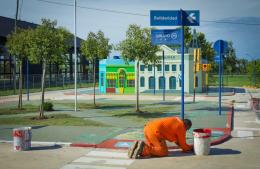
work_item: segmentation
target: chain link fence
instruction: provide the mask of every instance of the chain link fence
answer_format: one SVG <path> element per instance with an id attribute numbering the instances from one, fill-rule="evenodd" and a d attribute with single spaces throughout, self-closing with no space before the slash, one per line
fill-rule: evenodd
<path id="1" fill-rule="evenodd" d="M 256 74 L 252 75 L 248 74 L 225 74 L 222 76 L 223 80 L 223 86 L 241 87 L 247 87 L 245 86 L 256 87 L 260 87 L 260 74 Z M 209 74 L 209 86 L 218 86 L 219 82 L 219 75 L 217 74 Z"/>
<path id="2" fill-rule="evenodd" d="M 61 89 L 59 90 L 65 89 L 74 88 L 74 84 L 75 82 L 74 78 L 74 74 L 65 76 L 64 74 L 54 74 L 50 75 L 46 75 L 45 80 L 45 88 L 50 89 L 57 89 L 55 90 Z M 28 85 L 28 89 L 32 92 L 36 91 L 40 91 L 41 87 L 41 78 L 42 78 L 41 74 L 32 74 L 34 75 L 29 75 L 28 78 L 25 74 L 23 77 L 23 89 L 26 90 Z M 17 89 L 15 90 L 14 88 L 13 79 L 0 79 L 0 95 L 18 94 L 19 82 L 19 77 L 17 74 L 16 83 Z M 93 74 L 88 74 L 78 73 L 77 81 L 77 85 L 79 88 L 82 87 L 87 87 L 92 86 L 93 82 Z"/>

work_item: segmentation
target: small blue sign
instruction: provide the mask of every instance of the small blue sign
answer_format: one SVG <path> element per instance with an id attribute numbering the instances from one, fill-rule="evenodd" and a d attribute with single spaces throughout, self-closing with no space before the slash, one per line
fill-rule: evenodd
<path id="1" fill-rule="evenodd" d="M 220 52 L 222 54 L 226 53 L 226 51 L 228 47 L 228 43 L 226 41 L 222 40 L 217 40 L 214 44 L 214 46 L 213 47 L 216 53 L 216 55 L 220 55 Z"/>
<path id="2" fill-rule="evenodd" d="M 174 10 L 151 10 L 150 13 L 150 25 L 153 26 L 176 26 L 181 25 L 181 15 L 180 11 Z"/>
<path id="3" fill-rule="evenodd" d="M 174 10 L 151 10 L 150 13 L 150 25 L 153 26 L 182 26 L 180 25 L 187 26 L 199 26 L 200 22 L 200 11 L 198 10 L 190 10 L 186 11 Z M 183 14 L 183 24 L 181 18 L 181 17 Z"/>
<path id="4" fill-rule="evenodd" d="M 161 45 L 163 44 L 168 45 L 181 44 L 181 31 L 178 29 L 167 29 L 165 30 L 151 30 L 151 36 L 152 44 L 155 45 Z"/>
<path id="5" fill-rule="evenodd" d="M 184 19 L 182 25 L 185 26 L 199 26 L 200 24 L 200 11 L 198 10 L 190 10 L 186 11 L 183 11 L 183 17 Z"/>

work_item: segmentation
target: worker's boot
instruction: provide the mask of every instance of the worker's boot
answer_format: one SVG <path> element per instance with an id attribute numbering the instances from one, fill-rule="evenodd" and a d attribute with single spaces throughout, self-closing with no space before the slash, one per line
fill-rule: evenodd
<path id="1" fill-rule="evenodd" d="M 139 141 L 136 149 L 135 149 L 133 154 L 131 158 L 137 159 L 138 158 L 139 158 L 143 150 L 145 143 L 143 141 Z"/>
<path id="2" fill-rule="evenodd" d="M 135 151 L 138 146 L 138 141 L 135 141 L 131 147 L 129 148 L 128 153 L 128 157 L 131 158 L 132 158 Z"/>

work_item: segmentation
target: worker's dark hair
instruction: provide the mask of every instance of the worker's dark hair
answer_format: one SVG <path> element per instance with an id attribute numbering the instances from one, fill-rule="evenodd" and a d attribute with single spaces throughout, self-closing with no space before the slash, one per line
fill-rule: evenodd
<path id="1" fill-rule="evenodd" d="M 189 129 L 192 125 L 192 124 L 191 120 L 187 119 L 184 119 L 183 121 L 187 129 Z"/>

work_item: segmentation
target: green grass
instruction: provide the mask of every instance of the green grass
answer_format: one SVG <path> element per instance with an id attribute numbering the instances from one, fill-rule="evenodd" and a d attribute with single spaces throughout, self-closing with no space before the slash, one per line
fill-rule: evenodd
<path id="1" fill-rule="evenodd" d="M 103 112 L 106 114 L 108 114 L 114 117 L 121 118 L 125 118 L 132 121 L 143 123 L 149 120 L 156 118 L 160 118 L 170 116 L 177 116 L 180 114 L 178 113 L 173 113 L 174 107 L 172 106 L 160 106 L 156 105 L 158 106 L 141 107 L 140 109 L 142 112 L 143 113 L 139 113 L 135 111 L 135 108 L 130 109 L 126 109 L 109 111 Z"/>
<path id="2" fill-rule="evenodd" d="M 22 110 L 18 110 L 17 105 L 14 105 L 17 107 L 1 107 L 0 110 L 0 115 L 7 115 L 20 114 L 31 113 L 35 112 L 39 110 L 39 106 L 35 105 L 27 104 L 25 106 L 24 104 Z"/>
<path id="3" fill-rule="evenodd" d="M 225 75 L 224 74 L 223 79 L 224 86 L 235 86 L 239 87 L 248 86 L 254 86 L 253 80 L 250 75 Z M 218 75 L 211 75 L 209 78 L 209 85 L 212 86 L 217 86 L 218 84 L 219 78 L 218 80 Z M 260 84 L 260 81 L 257 80 L 256 84 L 259 88 Z"/>
<path id="4" fill-rule="evenodd" d="M 22 125 L 34 125 L 53 126 L 107 126 L 102 123 L 91 120 L 85 120 L 81 118 L 71 116 L 66 114 L 61 114 L 57 115 L 52 115 L 46 116 L 49 118 L 40 120 L 35 119 L 35 116 L 24 117 L 6 118 L 0 118 L 0 124 L 4 124 L 11 125 L 9 124 Z"/>

